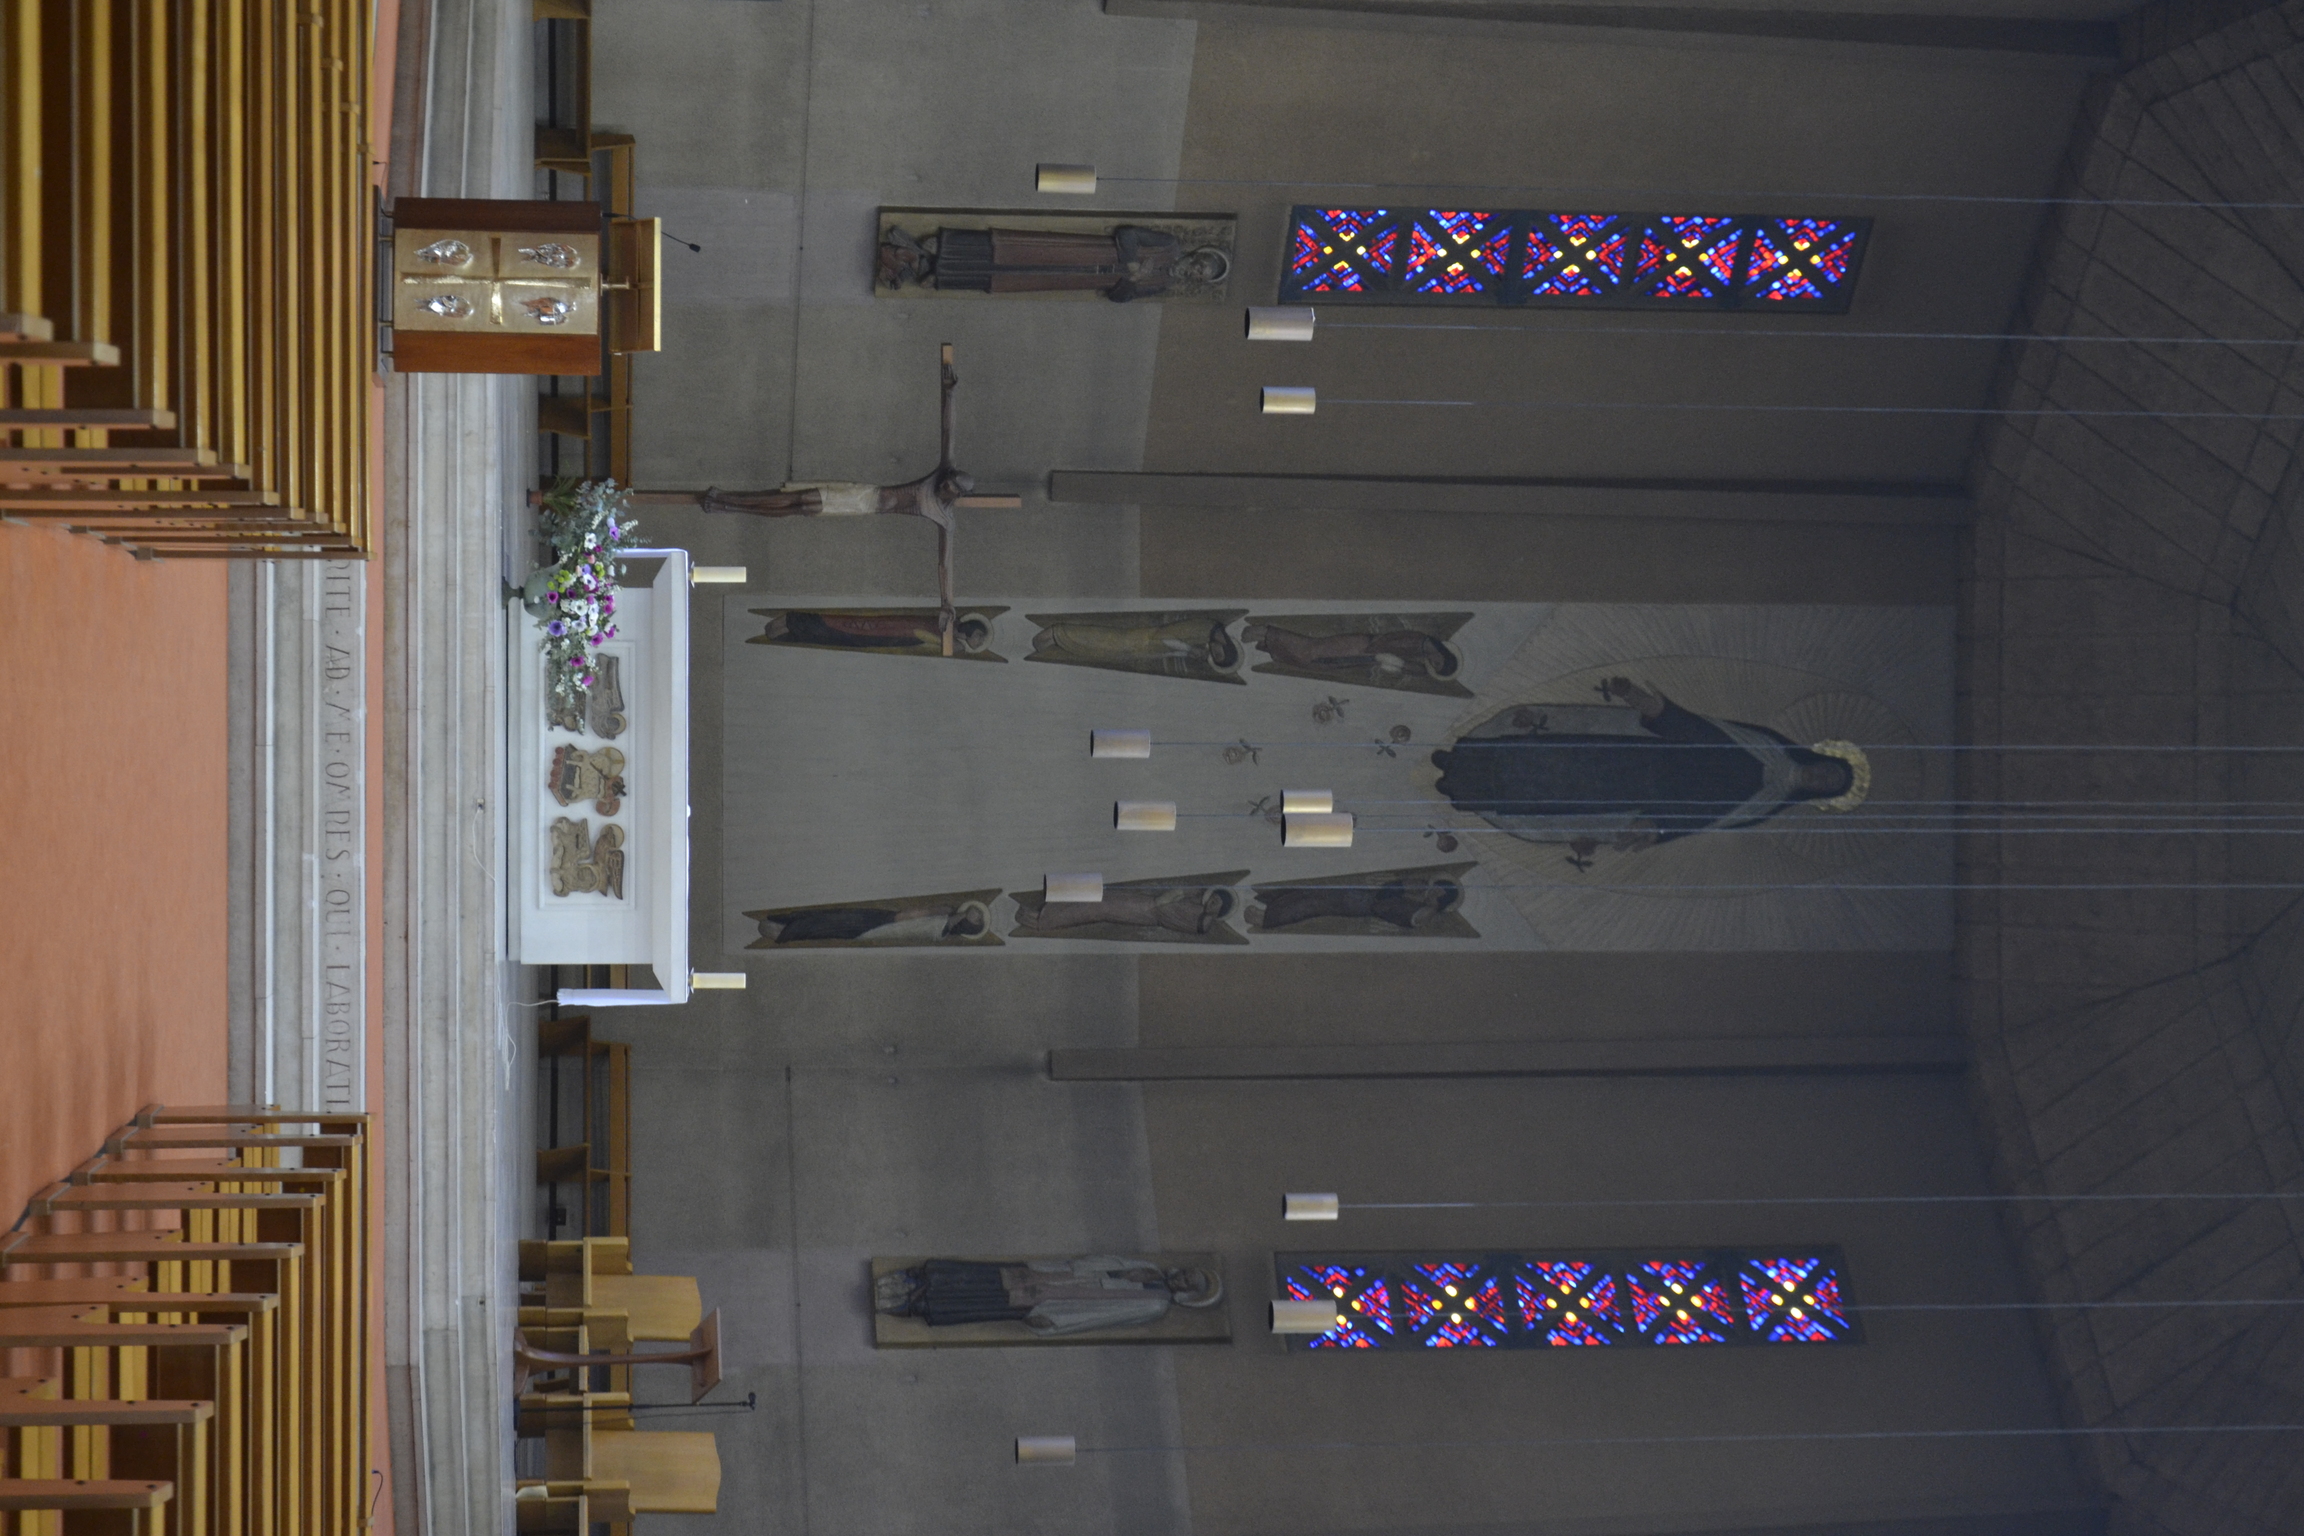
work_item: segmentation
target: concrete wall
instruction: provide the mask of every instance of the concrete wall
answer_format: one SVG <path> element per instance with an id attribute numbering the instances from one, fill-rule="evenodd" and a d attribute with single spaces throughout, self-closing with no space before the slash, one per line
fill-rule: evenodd
<path id="1" fill-rule="evenodd" d="M 1865 1450 L 1449 1461 L 1392 1455 L 1278 1466 L 1267 1453 L 1088 1457 L 1067 1472 L 1007 1465 L 1014 1433 L 1075 1432 L 1090 1446 L 1711 1431 L 1741 1427 L 2046 1427 L 2051 1403 L 2029 1333 L 2008 1323 L 1884 1322 L 1858 1350 L 1331 1360 L 1284 1354 L 1253 1332 L 1285 1188 L 1667 1192 L 1698 1176 L 1717 1189 L 1980 1190 L 1976 1134 L 1950 1077 L 1126 1085 L 1047 1082 L 1040 1054 L 1054 1046 L 1944 1033 L 1949 995 L 1941 956 L 1517 956 L 1493 962 L 1234 960 L 1222 981 L 1192 960 L 1089 955 L 975 966 L 936 956 L 726 957 L 716 908 L 698 904 L 698 963 L 753 968 L 752 991 L 598 1021 L 636 1043 L 636 1252 L 644 1268 L 696 1274 L 731 1317 L 730 1389 L 761 1393 L 757 1416 L 721 1419 L 723 1514 L 680 1529 L 842 1532 L 1697 1531 L 1747 1526 L 1982 1532 L 2065 1529 L 2023 1512 L 2081 1503 L 2060 1442 L 1880 1442 Z M 1108 175 L 1200 179 L 1110 184 L 1092 206 L 1221 209 L 1243 217 L 1242 301 L 1270 301 L 1291 177 L 1551 184 L 1635 208 L 1678 194 L 1728 208 L 1827 209 L 1832 191 L 2034 194 L 2047 187 L 2080 85 L 2073 67 L 1851 48 L 1532 41 L 1484 29 L 1419 31 L 1111 17 L 1089 0 L 744 5 L 721 0 L 600 0 L 597 119 L 639 134 L 640 207 L 706 251 L 668 247 L 667 350 L 638 364 L 639 481 L 660 487 L 911 476 L 933 456 L 934 345 L 961 347 L 961 462 L 1027 508 L 963 516 L 962 590 L 1124 597 L 1246 587 L 1309 596 L 1929 604 L 1950 596 L 1953 551 L 1942 527 L 1802 528 L 1357 514 L 1354 522 L 1044 503 L 1048 469 L 1957 481 L 1971 437 L 1965 417 L 1347 416 L 1269 423 L 1252 413 L 1258 383 L 1312 382 L 1335 394 L 1450 387 L 1484 397 L 1982 403 L 1989 347 L 1729 338 L 1333 333 L 1310 348 L 1248 348 L 1231 309 L 879 302 L 864 287 L 873 206 L 1028 206 L 1034 161 L 1095 161 Z M 1231 1261 L 1237 1340 L 1223 1348 L 875 1352 L 866 1345 L 862 1263 L 872 1253 L 1085 1250 L 1106 1244 L 1219 1247 Z M 2000 204 L 1885 203 L 1855 312 L 1780 328 L 2001 329 L 2036 221 Z M 931 591 L 928 530 L 892 519 L 803 528 L 657 511 L 648 533 L 752 570 L 759 593 Z M 1841 1242 L 1866 1299 L 2001 1299 L 2013 1284 L 1992 1222 L 1877 1218 L 1801 1222 L 1797 1236 Z M 1354 1245 L 1790 1239 L 1781 1226 L 1497 1221 L 1356 1228 Z M 722 637 L 710 603 L 695 635 L 695 890 L 721 890 L 721 809 Z M 1568 316 L 1542 324 L 1671 324 L 1643 316 Z"/>

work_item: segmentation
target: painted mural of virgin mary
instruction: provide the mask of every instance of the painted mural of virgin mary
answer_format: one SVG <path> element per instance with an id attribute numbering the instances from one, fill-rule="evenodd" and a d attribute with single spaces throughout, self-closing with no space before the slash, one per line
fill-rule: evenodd
<path id="1" fill-rule="evenodd" d="M 1861 748 L 1830 740 L 1804 747 L 1770 727 L 1696 713 L 1620 675 L 1600 684 L 1607 705 L 1518 707 L 1500 713 L 1431 755 L 1440 776 L 1436 789 L 1457 808 L 1525 841 L 1564 843 L 1585 856 L 1605 845 L 1624 852 L 1715 830 L 1754 827 L 1803 802 L 1825 811 L 1846 811 L 1861 803 L 1869 788 L 1870 766 Z"/>

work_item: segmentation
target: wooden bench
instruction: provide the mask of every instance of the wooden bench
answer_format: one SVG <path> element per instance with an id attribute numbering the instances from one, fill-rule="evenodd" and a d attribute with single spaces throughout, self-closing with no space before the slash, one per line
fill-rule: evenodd
<path id="1" fill-rule="evenodd" d="M 0 1433 L 15 1439 L 0 1490 L 24 1491 L 26 1478 L 147 1481 L 174 1493 L 135 1517 L 158 1536 L 288 1536 L 359 1531 L 370 1491 L 367 1241 L 369 1214 L 365 1116 L 285 1117 L 277 1110 L 246 1106 L 147 1107 L 95 1157 L 34 1199 L 22 1229 L 0 1237 L 0 1349 L 54 1350 L 58 1368 L 25 1387 L 0 1382 Z M 119 1520 L 22 1503 L 0 1521 L 0 1536 L 72 1536 L 76 1528 L 127 1531 Z M 94 1264 L 125 1266 L 135 1274 L 90 1276 L 54 1272 Z M 290 1155 L 311 1166 L 279 1166 Z"/>
<path id="2" fill-rule="evenodd" d="M 147 556 L 194 558 L 358 558 L 370 545 L 368 462 L 373 376 L 369 8 L 359 0 L 179 8 L 0 2 L 0 405 L 0 513 L 60 523 Z"/>

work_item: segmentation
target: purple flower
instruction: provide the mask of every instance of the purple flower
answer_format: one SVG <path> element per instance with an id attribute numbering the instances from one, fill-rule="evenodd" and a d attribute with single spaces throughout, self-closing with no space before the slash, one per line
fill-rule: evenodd
<path id="1" fill-rule="evenodd" d="M 609 625 L 603 632 L 601 638 L 605 639 L 612 638 L 616 635 L 617 631 L 615 625 Z"/>
<path id="2" fill-rule="evenodd" d="M 549 635 L 556 637 L 564 635 L 567 630 L 566 624 L 559 620 L 554 620 L 547 626 Z"/>
<path id="3" fill-rule="evenodd" d="M 557 604 L 560 600 L 560 593 L 556 590 L 546 592 L 546 601 Z"/>

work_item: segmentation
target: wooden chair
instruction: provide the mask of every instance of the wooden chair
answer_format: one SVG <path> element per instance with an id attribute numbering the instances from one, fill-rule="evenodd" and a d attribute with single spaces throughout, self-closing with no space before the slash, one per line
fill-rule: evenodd
<path id="1" fill-rule="evenodd" d="M 710 1432 L 644 1431 L 593 1426 L 585 1413 L 574 1424 L 554 1427 L 547 1435 L 548 1488 L 566 1488 L 621 1498 L 631 1513 L 716 1513 L 721 1473 L 715 1438 Z"/>

